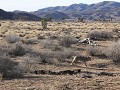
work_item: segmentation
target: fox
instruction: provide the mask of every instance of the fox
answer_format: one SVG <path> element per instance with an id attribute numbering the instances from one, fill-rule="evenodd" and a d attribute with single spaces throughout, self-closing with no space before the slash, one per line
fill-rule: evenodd
<path id="1" fill-rule="evenodd" d="M 91 61 L 91 57 L 89 56 L 90 57 L 80 56 L 73 56 L 73 59 L 70 65 L 74 65 L 73 64 L 78 62 L 79 61 L 85 62 L 84 63 L 87 68 L 88 64 L 87 66 L 87 61 Z"/>

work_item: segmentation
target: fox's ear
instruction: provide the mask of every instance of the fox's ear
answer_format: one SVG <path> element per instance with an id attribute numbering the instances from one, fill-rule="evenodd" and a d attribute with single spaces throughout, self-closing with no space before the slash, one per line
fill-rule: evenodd
<path id="1" fill-rule="evenodd" d="M 73 56 L 73 58 L 76 58 L 78 56 Z"/>
<path id="2" fill-rule="evenodd" d="M 74 55 L 71 57 L 76 57 Z"/>

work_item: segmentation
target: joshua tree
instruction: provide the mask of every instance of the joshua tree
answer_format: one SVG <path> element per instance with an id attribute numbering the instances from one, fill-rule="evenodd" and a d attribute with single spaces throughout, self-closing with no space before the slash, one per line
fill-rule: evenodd
<path id="1" fill-rule="evenodd" d="M 47 29 L 47 19 L 46 18 L 42 18 L 41 24 L 42 22 L 42 28 L 43 30 Z"/>
<path id="2" fill-rule="evenodd" d="M 84 22 L 84 19 L 79 17 L 78 20 L 78 22 Z"/>
<path id="3" fill-rule="evenodd" d="M 65 22 L 65 18 L 62 18 L 62 21 Z"/>

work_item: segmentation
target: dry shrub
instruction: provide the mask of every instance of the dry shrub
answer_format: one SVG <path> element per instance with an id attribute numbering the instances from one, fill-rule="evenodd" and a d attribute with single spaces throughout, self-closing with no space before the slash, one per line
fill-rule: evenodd
<path id="1" fill-rule="evenodd" d="M 34 38 L 30 38 L 26 40 L 22 40 L 23 43 L 30 44 L 34 44 L 38 43 L 38 40 L 35 36 Z"/>
<path id="2" fill-rule="evenodd" d="M 93 31 L 89 33 L 88 33 L 87 37 L 91 39 L 92 40 L 110 40 L 113 36 L 111 32 L 103 31 Z"/>
<path id="3" fill-rule="evenodd" d="M 48 37 L 53 40 L 60 38 L 58 36 L 52 35 Z"/>
<path id="4" fill-rule="evenodd" d="M 26 54 L 28 52 L 26 47 L 25 46 L 18 43 L 16 44 L 11 47 L 10 47 L 9 51 L 9 55 L 16 56 L 22 56 Z"/>
<path id="5" fill-rule="evenodd" d="M 39 51 L 39 59 L 40 57 L 39 61 L 43 63 L 49 63 L 50 64 L 53 60 L 54 63 L 54 61 L 57 62 L 65 62 L 65 59 L 71 59 L 69 58 L 73 55 L 74 51 L 70 49 L 65 49 L 67 50 L 59 51 Z M 37 56 L 38 56 L 38 55 L 37 54 Z M 52 60 L 52 61 L 51 61 L 51 60 Z"/>
<path id="6" fill-rule="evenodd" d="M 32 52 L 29 52 L 25 55 L 28 57 L 32 59 L 35 59 L 33 60 L 39 63 L 45 64 L 45 63 L 49 64 L 54 63 L 54 61 L 53 63 L 51 59 L 55 56 L 52 56 L 51 52 L 49 51 L 38 51 L 40 52 L 34 51 L 30 51 Z"/>
<path id="7" fill-rule="evenodd" d="M 52 58 L 51 52 L 49 51 L 40 51 L 40 62 L 43 63 L 49 63 L 49 58 Z"/>
<path id="8" fill-rule="evenodd" d="M 58 40 L 46 39 L 42 40 L 41 41 L 41 42 L 44 48 L 49 49 L 53 51 L 61 51 L 62 50 L 61 46 L 58 45 Z"/>
<path id="9" fill-rule="evenodd" d="M 9 54 L 9 49 L 6 47 L 0 47 L 0 56 L 8 56 Z"/>
<path id="10" fill-rule="evenodd" d="M 115 62 L 120 63 L 120 41 L 116 42 L 118 43 L 113 43 L 112 45 L 108 47 L 108 51 L 107 56 L 113 60 L 113 62 Z"/>
<path id="11" fill-rule="evenodd" d="M 22 69 L 19 67 L 19 64 L 6 57 L 0 57 L 0 73 L 1 73 L 3 78 L 8 78 L 9 79 L 22 77 L 23 75 Z"/>
<path id="12" fill-rule="evenodd" d="M 92 56 L 97 56 L 103 58 L 107 58 L 106 54 L 106 50 L 105 52 L 106 48 L 105 47 L 93 46 L 89 46 L 87 50 L 88 50 L 88 53 Z"/>
<path id="13" fill-rule="evenodd" d="M 37 39 L 40 40 L 45 39 L 45 37 L 43 36 L 37 35 Z"/>
<path id="14" fill-rule="evenodd" d="M 52 54 L 54 57 L 55 58 L 60 62 L 65 62 L 65 58 L 66 60 L 69 56 L 66 52 L 60 51 L 56 52 L 52 52 Z"/>
<path id="15" fill-rule="evenodd" d="M 119 39 L 120 37 L 120 32 L 117 32 L 116 34 Z"/>
<path id="16" fill-rule="evenodd" d="M 59 51 L 42 51 L 40 52 L 40 59 L 39 59 L 41 63 L 53 64 L 54 63 L 54 64 L 58 64 L 59 63 L 59 61 L 62 61 L 64 58 L 65 57 L 65 54 L 63 52 L 61 53 Z M 58 63 L 56 63 L 57 61 Z M 55 62 L 55 63 L 54 62 Z"/>
<path id="17" fill-rule="evenodd" d="M 0 81 L 4 80 L 3 79 L 1 72 L 0 75 Z"/>
<path id="18" fill-rule="evenodd" d="M 118 33 L 120 30 L 120 28 L 115 28 L 111 31 Z"/>
<path id="19" fill-rule="evenodd" d="M 64 46 L 65 47 L 70 47 L 71 44 L 76 44 L 78 41 L 79 40 L 71 36 L 64 36 L 66 37 L 62 37 L 60 41 L 60 45 Z"/>
<path id="20" fill-rule="evenodd" d="M 15 43 L 20 41 L 21 40 L 19 36 L 15 35 L 7 35 L 5 38 L 8 43 Z"/>
<path id="21" fill-rule="evenodd" d="M 30 58 L 28 54 L 24 56 L 19 58 L 19 62 L 20 60 L 19 65 L 19 67 L 24 71 L 22 72 L 27 73 L 31 72 L 35 64 L 37 64 L 37 60 L 36 59 L 37 57 L 32 58 L 31 56 Z"/>
<path id="22" fill-rule="evenodd" d="M 69 49 L 65 49 L 62 51 L 56 51 L 52 52 L 52 54 L 54 57 L 55 58 L 60 62 L 66 62 L 66 59 L 70 59 L 75 53 L 74 50 L 67 48 Z"/>
<path id="23" fill-rule="evenodd" d="M 74 52 L 71 50 L 57 51 L 53 51 L 47 50 L 49 51 L 41 51 L 37 52 L 37 51 L 30 52 L 26 54 L 28 57 L 32 58 L 39 63 L 46 64 L 59 64 L 59 62 L 65 62 L 65 59 L 70 59 L 70 58 L 73 54 Z"/>
<path id="24" fill-rule="evenodd" d="M 23 56 L 28 53 L 32 51 L 33 50 L 29 47 L 31 46 L 27 46 L 23 44 L 19 43 L 16 43 L 14 44 L 2 46 L 0 46 L 0 56 L 6 56 L 4 57 L 9 56 Z"/>

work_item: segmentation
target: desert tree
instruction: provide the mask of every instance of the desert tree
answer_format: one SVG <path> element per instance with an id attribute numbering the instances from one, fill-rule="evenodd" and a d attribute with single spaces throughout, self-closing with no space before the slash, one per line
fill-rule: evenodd
<path id="1" fill-rule="evenodd" d="M 47 29 L 47 18 L 42 18 L 41 22 L 42 24 L 42 28 L 43 30 Z"/>
<path id="2" fill-rule="evenodd" d="M 65 24 L 65 17 L 63 17 L 62 20 Z"/>
<path id="3" fill-rule="evenodd" d="M 84 19 L 79 17 L 78 20 L 78 22 L 84 22 Z"/>

